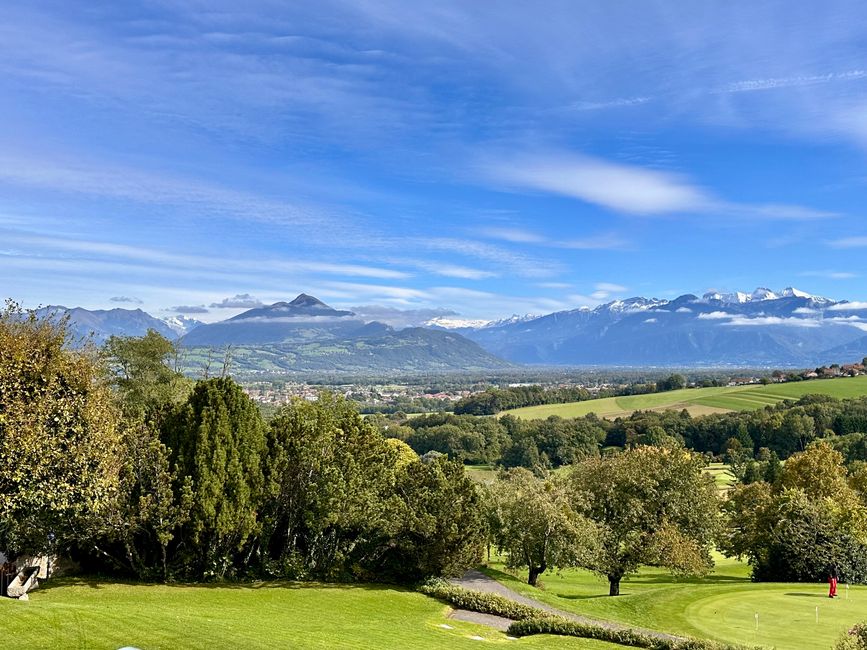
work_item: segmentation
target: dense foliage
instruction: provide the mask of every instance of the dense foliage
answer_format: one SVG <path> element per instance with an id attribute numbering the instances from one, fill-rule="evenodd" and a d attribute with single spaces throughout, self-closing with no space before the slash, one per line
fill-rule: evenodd
<path id="1" fill-rule="evenodd" d="M 794 402 L 789 401 L 752 412 L 736 412 L 693 417 L 686 411 L 640 411 L 611 421 L 592 415 L 570 419 L 552 416 L 544 420 L 523 420 L 507 415 L 497 418 L 441 413 L 409 418 L 377 416 L 371 419 L 385 435 L 403 440 L 420 454 L 433 450 L 470 464 L 493 464 L 509 467 L 521 466 L 536 471 L 567 465 L 598 454 L 607 447 L 621 448 L 642 445 L 666 445 L 678 442 L 687 448 L 731 463 L 738 478 L 757 480 L 763 476 L 769 462 L 775 466 L 770 471 L 778 471 L 777 462 L 805 449 L 813 440 L 826 439 L 845 455 L 847 462 L 867 461 L 867 398 L 843 400 L 819 395 L 808 395 Z M 749 467 L 750 461 L 760 461 L 765 465 Z"/>
<path id="2" fill-rule="evenodd" d="M 588 556 L 582 565 L 606 577 L 609 581 L 610 595 L 618 595 L 621 578 L 635 572 L 643 564 L 667 567 L 676 573 L 699 574 L 712 568 L 710 553 L 717 530 L 718 499 L 713 481 L 702 472 L 705 463 L 701 457 L 677 446 L 663 447 L 640 446 L 613 456 L 585 461 L 576 465 L 570 475 L 576 511 L 597 524 L 600 537 L 600 552 Z"/>
<path id="3" fill-rule="evenodd" d="M 506 557 L 506 563 L 509 568 L 528 568 L 528 584 L 535 586 L 540 575 L 550 568 L 565 568 L 589 563 L 597 550 L 598 533 L 594 524 L 571 507 L 569 491 L 565 481 L 557 477 L 538 478 L 524 468 L 514 468 L 500 474 L 490 489 L 490 517 L 492 524 L 492 541 Z"/>
<path id="4" fill-rule="evenodd" d="M 747 557 L 755 579 L 781 581 L 825 581 L 833 570 L 845 582 L 867 582 L 867 503 L 857 487 L 856 475 L 848 475 L 842 455 L 826 442 L 820 441 L 787 460 L 775 482 L 758 481 L 736 487 L 725 506 L 728 517 L 728 527 L 720 547 L 729 554 Z"/>
<path id="5" fill-rule="evenodd" d="M 401 441 L 386 439 L 343 399 L 324 394 L 314 403 L 298 400 L 282 408 L 268 424 L 242 388 L 227 377 L 190 383 L 172 369 L 174 346 L 154 332 L 138 339 L 112 338 L 101 356 L 68 350 L 62 324 L 45 321 L 9 308 L 0 323 L 0 546 L 12 552 L 44 552 L 50 532 L 60 551 L 76 556 L 91 568 L 150 578 L 212 579 L 240 575 L 406 581 L 458 573 L 480 560 L 486 538 L 481 495 L 460 464 L 443 457 L 427 463 Z"/>
<path id="6" fill-rule="evenodd" d="M 117 494 L 120 457 L 118 418 L 105 377 L 89 351 L 71 352 L 64 349 L 65 324 L 37 320 L 33 314 L 24 314 L 12 304 L 0 314 L 0 547 L 18 550 L 46 550 L 49 536 L 82 542 L 91 535 Z"/>

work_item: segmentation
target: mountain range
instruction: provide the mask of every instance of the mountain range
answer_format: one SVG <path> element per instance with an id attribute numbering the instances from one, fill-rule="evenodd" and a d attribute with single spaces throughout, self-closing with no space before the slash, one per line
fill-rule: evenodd
<path id="1" fill-rule="evenodd" d="M 561 365 L 697 366 L 805 366 L 858 358 L 867 353 L 867 303 L 837 301 L 789 288 L 776 292 L 761 287 L 750 293 L 707 293 L 700 297 L 689 294 L 670 300 L 638 297 L 613 301 L 592 309 L 586 307 L 539 316 L 520 317 L 473 326 L 456 326 L 454 330 L 477 342 L 487 350 L 515 363 Z"/>
<path id="2" fill-rule="evenodd" d="M 867 354 L 867 303 L 831 300 L 789 287 L 778 292 L 761 287 L 751 292 L 688 294 L 670 300 L 640 297 L 612 301 L 594 308 L 583 307 L 539 316 L 517 316 L 497 321 L 466 321 L 455 318 L 437 318 L 420 327 L 400 329 L 362 318 L 350 311 L 334 309 L 312 296 L 301 294 L 293 300 L 254 308 L 226 320 L 208 324 L 184 317 L 156 318 L 139 309 L 86 310 L 81 308 L 49 307 L 40 310 L 43 315 L 68 314 L 73 335 L 80 337 L 90 334 L 97 343 L 113 335 L 143 335 L 149 328 L 181 343 L 192 365 L 206 363 L 211 354 L 232 347 L 233 367 L 244 372 L 307 372 L 330 371 L 373 372 L 423 372 L 502 369 L 514 364 L 559 365 L 801 367 L 861 358 Z"/>

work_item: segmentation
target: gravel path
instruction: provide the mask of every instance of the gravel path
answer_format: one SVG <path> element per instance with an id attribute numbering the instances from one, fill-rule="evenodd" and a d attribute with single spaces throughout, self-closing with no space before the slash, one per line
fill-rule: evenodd
<path id="1" fill-rule="evenodd" d="M 519 603 L 544 610 L 550 613 L 582 623 L 595 625 L 615 630 L 629 630 L 657 638 L 672 640 L 681 640 L 682 637 L 643 628 L 583 616 L 555 608 L 545 603 L 524 596 L 481 572 L 477 570 L 470 570 L 460 578 L 451 579 L 451 583 L 470 590 L 497 594 Z M 488 625 L 480 620 L 471 620 L 470 621 Z M 454 614 L 465 610 L 456 610 L 451 616 L 459 618 Z M 489 616 L 485 615 L 467 612 L 476 616 Z M 490 617 L 504 621 L 509 620 L 498 617 Z M 470 620 L 466 618 L 461 618 L 458 620 Z"/>
<path id="2" fill-rule="evenodd" d="M 504 632 L 507 631 L 513 620 L 498 616 L 460 609 L 456 609 L 451 612 L 449 618 L 478 624 L 490 627 Z"/>

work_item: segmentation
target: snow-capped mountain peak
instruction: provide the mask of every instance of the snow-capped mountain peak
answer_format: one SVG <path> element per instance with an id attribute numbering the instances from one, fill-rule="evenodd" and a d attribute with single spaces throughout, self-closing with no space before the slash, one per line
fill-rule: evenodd
<path id="1" fill-rule="evenodd" d="M 812 299 L 814 296 L 808 293 L 799 290 L 793 287 L 787 287 L 780 292 L 780 297 L 795 297 L 799 298 Z"/>
<path id="2" fill-rule="evenodd" d="M 828 302 L 828 299 L 818 297 L 789 286 L 779 292 L 776 292 L 764 287 L 757 288 L 749 294 L 738 291 L 731 293 L 723 293 L 716 291 L 711 291 L 704 294 L 702 298 L 702 302 L 710 302 L 717 301 L 724 304 L 741 304 L 774 300 L 781 298 L 792 298 L 790 297 L 809 299 L 821 302 Z"/>
<path id="3" fill-rule="evenodd" d="M 183 336 L 204 323 L 195 319 L 180 315 L 176 316 L 165 317 L 161 319 L 172 331 L 176 333 L 178 337 Z"/>
<path id="4" fill-rule="evenodd" d="M 756 301 L 774 300 L 780 297 L 777 294 L 769 289 L 763 287 L 759 287 L 754 290 L 750 296 L 750 302 Z"/>

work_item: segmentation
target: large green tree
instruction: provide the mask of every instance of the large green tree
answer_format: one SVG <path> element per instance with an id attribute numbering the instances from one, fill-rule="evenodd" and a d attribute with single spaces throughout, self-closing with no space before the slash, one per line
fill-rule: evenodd
<path id="1" fill-rule="evenodd" d="M 190 519 L 182 528 L 179 552 L 193 574 L 202 577 L 222 577 L 232 565 L 259 528 L 258 516 L 264 497 L 263 461 L 266 451 L 265 427 L 256 405 L 234 381 L 227 378 L 198 381 L 188 400 L 164 424 L 163 442 L 169 450 L 174 473 L 178 482 L 189 476 L 192 491 Z M 175 490 L 183 490 L 183 485 L 176 485 Z"/>
<path id="2" fill-rule="evenodd" d="M 167 406 L 181 402 L 188 397 L 193 383 L 174 368 L 179 352 L 176 344 L 151 329 L 142 337 L 110 337 L 103 348 L 103 355 L 113 373 L 113 381 L 126 414 L 131 416 L 142 415 L 151 418 L 164 411 Z"/>
<path id="3" fill-rule="evenodd" d="M 513 468 L 502 472 L 490 487 L 489 507 L 493 510 L 491 517 L 494 544 L 506 555 L 507 567 L 528 569 L 528 584 L 535 586 L 540 575 L 550 568 L 565 568 L 589 563 L 597 552 L 598 532 L 595 525 L 573 508 L 564 482 L 554 477 L 538 478 L 525 468 Z"/>
<path id="4" fill-rule="evenodd" d="M 713 480 L 702 473 L 705 459 L 678 446 L 653 447 L 643 446 L 629 449 L 613 456 L 587 460 L 574 466 L 570 479 L 573 492 L 573 502 L 577 511 L 596 523 L 600 531 L 600 552 L 590 557 L 584 566 L 608 578 L 610 596 L 619 595 L 621 579 L 636 571 L 643 564 L 665 567 L 679 573 L 691 574 L 704 572 L 712 566 L 710 551 L 718 526 L 719 502 Z"/>
<path id="5" fill-rule="evenodd" d="M 855 476 L 847 477 L 843 456 L 824 440 L 811 444 L 804 452 L 793 455 L 783 466 L 781 475 L 772 483 L 761 481 L 736 487 L 725 504 L 727 527 L 720 543 L 721 549 L 728 554 L 747 557 L 756 580 L 795 581 L 825 580 L 831 567 L 835 567 L 844 580 L 861 582 L 867 580 L 867 513 L 857 468 Z"/>
<path id="6" fill-rule="evenodd" d="M 66 326 L 64 321 L 37 318 L 34 313 L 24 313 L 11 304 L 0 314 L 0 546 L 19 551 L 39 551 L 45 549 L 46 535 L 53 532 L 61 545 L 86 540 L 117 492 L 119 463 L 119 444 L 118 419 L 104 373 L 90 350 L 73 351 L 66 348 Z"/>
<path id="7" fill-rule="evenodd" d="M 406 452 L 389 443 L 344 399 L 324 391 L 317 401 L 295 400 L 281 409 L 269 424 L 265 475 L 268 500 L 263 519 L 263 555 L 270 572 L 283 576 L 335 578 L 345 576 L 350 570 L 350 558 L 362 554 L 391 522 L 400 505 L 394 494 L 395 470 Z"/>

